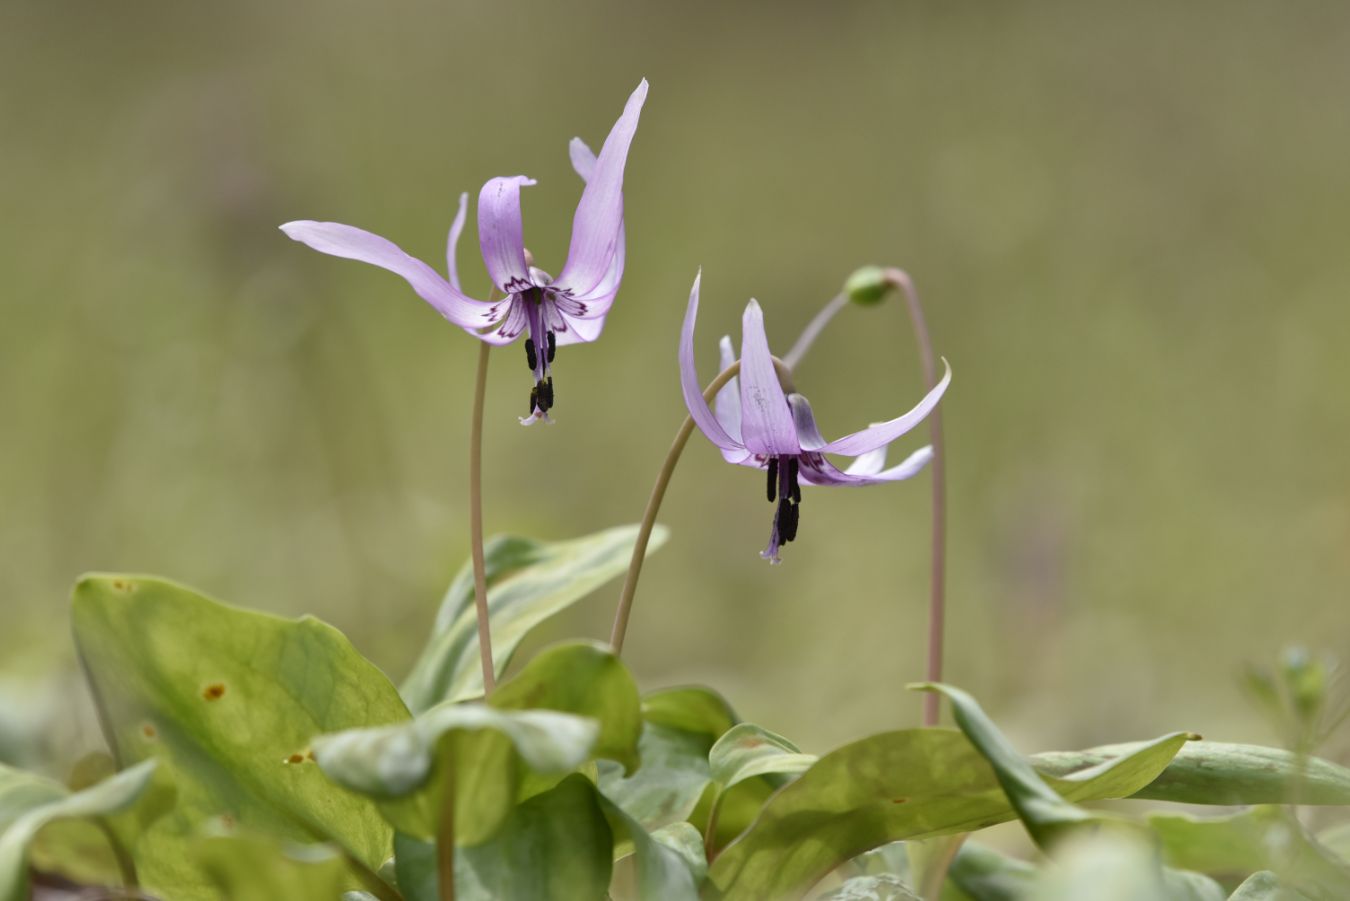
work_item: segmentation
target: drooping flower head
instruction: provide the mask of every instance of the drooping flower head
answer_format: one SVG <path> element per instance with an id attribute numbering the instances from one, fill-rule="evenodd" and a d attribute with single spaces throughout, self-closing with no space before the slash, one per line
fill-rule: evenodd
<path id="1" fill-rule="evenodd" d="M 761 310 L 756 300 L 750 300 L 742 317 L 741 372 L 715 396 L 715 413 L 704 399 L 694 362 L 694 331 L 699 301 L 701 272 L 694 282 L 683 326 L 679 353 L 682 394 L 693 421 L 729 463 L 767 471 L 767 499 L 777 505 L 769 543 L 761 555 L 778 564 L 781 546 L 796 538 L 800 516 L 801 484 L 824 486 L 862 486 L 907 479 L 920 472 L 933 456 L 930 446 L 919 449 L 895 467 L 885 468 L 886 447 L 919 424 L 938 403 L 951 380 L 949 366 L 940 382 L 910 412 L 828 443 L 820 434 L 809 401 L 799 393 L 784 393 L 768 344 Z M 722 369 L 736 361 L 729 336 L 720 340 Z M 840 470 L 824 455 L 830 454 L 857 458 L 846 469 Z"/>
<path id="2" fill-rule="evenodd" d="M 447 251 L 448 279 L 386 239 L 354 227 L 331 222 L 297 221 L 280 226 L 288 236 L 323 253 L 370 263 L 398 274 L 443 317 L 488 344 L 506 345 L 524 334 L 527 361 L 533 377 L 529 415 L 521 420 L 524 425 L 547 417 L 555 401 L 551 369 L 557 346 L 594 341 L 600 334 L 619 287 L 624 268 L 625 246 L 622 184 L 626 160 L 648 89 L 645 79 L 632 94 L 597 156 L 577 137 L 568 147 L 573 167 L 586 184 L 575 212 L 568 256 L 556 279 L 535 266 L 524 245 L 519 190 L 536 182 L 525 176 L 493 178 L 485 184 L 479 194 L 478 223 L 482 257 L 494 285 L 506 297 L 491 303 L 473 299 L 462 291 L 456 266 L 456 246 L 464 224 L 468 195 L 462 195 L 450 230 Z"/>

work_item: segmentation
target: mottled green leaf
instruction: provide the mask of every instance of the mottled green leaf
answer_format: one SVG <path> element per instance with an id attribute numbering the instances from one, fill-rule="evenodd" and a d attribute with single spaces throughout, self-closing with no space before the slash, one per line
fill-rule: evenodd
<path id="1" fill-rule="evenodd" d="M 626 777 L 619 766 L 601 760 L 599 767 L 599 785 L 602 792 L 645 828 L 650 830 L 687 819 L 694 810 L 710 780 L 707 755 L 709 741 L 707 736 L 646 722 L 638 745 L 642 766 Z"/>
<path id="2" fill-rule="evenodd" d="M 725 790 L 747 779 L 768 774 L 796 776 L 809 768 L 817 759 L 814 755 L 802 753 L 797 746 L 782 736 L 753 724 L 743 723 L 730 729 L 714 744 L 708 756 L 712 779 Z"/>
<path id="3" fill-rule="evenodd" d="M 252 834 L 205 836 L 192 846 L 192 855 L 222 899 L 234 900 L 275 898 L 287 901 L 337 901 L 350 883 L 349 866 L 338 848 L 328 845 L 297 845 L 278 842 Z"/>
<path id="4" fill-rule="evenodd" d="M 391 851 L 392 831 L 369 800 L 345 791 L 327 779 L 309 757 L 310 741 L 320 733 L 407 720 L 408 714 L 393 685 L 335 629 L 312 618 L 289 620 L 226 606 L 179 585 L 149 576 L 86 576 L 76 587 L 72 612 L 76 641 L 98 704 L 110 745 L 122 764 L 154 758 L 168 768 L 179 795 L 175 808 L 143 835 L 139 860 L 142 880 L 151 890 L 179 900 L 216 897 L 188 850 L 204 823 L 217 819 L 252 832 L 298 842 L 330 842 L 342 849 L 367 884 Z"/>
<path id="5" fill-rule="evenodd" d="M 448 771 L 454 774 L 455 831 L 461 846 L 487 842 L 521 799 L 552 787 L 560 777 L 598 754 L 631 763 L 636 762 L 640 701 L 631 675 L 607 647 L 589 643 L 570 643 L 546 649 L 528 663 L 516 677 L 500 686 L 487 703 L 443 703 L 402 724 L 325 736 L 314 743 L 323 770 L 345 787 L 381 800 L 380 810 L 399 831 L 421 840 L 431 840 L 438 831 Z"/>
<path id="6" fill-rule="evenodd" d="M 140 799 L 150 783 L 156 768 L 155 761 L 145 761 L 93 786 L 72 794 L 59 784 L 39 776 L 0 765 L 0 901 L 20 901 L 27 898 L 28 845 L 45 825 L 64 819 L 104 819 L 127 810 Z M 110 832 L 107 839 L 120 841 Z"/>
<path id="7" fill-rule="evenodd" d="M 642 698 L 642 717 L 647 722 L 709 736 L 713 742 L 740 720 L 726 700 L 714 690 L 699 686 L 688 686 L 660 690 L 649 693 Z"/>
<path id="8" fill-rule="evenodd" d="M 514 536 L 495 536 L 484 547 L 494 664 L 499 677 L 523 638 L 542 621 L 573 604 L 627 569 L 638 531 L 637 526 L 621 526 L 569 541 L 545 542 Z M 453 579 L 440 608 L 430 640 L 400 690 L 412 711 L 421 712 L 440 702 L 470 699 L 483 696 L 482 671 L 478 645 L 472 564 L 466 563 Z M 652 531 L 648 553 L 664 544 L 668 532 L 659 525 Z"/>
<path id="9" fill-rule="evenodd" d="M 1270 871 L 1260 871 L 1253 874 L 1241 883 L 1229 898 L 1229 901 L 1311 901 L 1309 896 L 1281 883 L 1276 874 Z"/>
<path id="10" fill-rule="evenodd" d="M 720 854 L 709 871 L 714 892 L 728 899 L 786 897 L 801 893 L 843 862 L 867 850 L 892 841 L 974 831 L 1016 816 L 990 765 L 962 733 L 944 729 L 912 729 L 872 736 L 827 754 L 799 778 L 770 798 L 754 825 Z M 1051 784 L 1071 802 L 1128 796 L 1156 778 L 1175 749 L 1179 737 L 1166 737 L 1109 767 L 1090 770 Z"/>
<path id="11" fill-rule="evenodd" d="M 958 851 L 948 870 L 948 880 L 966 897 L 983 901 L 1020 901 L 1025 898 L 1036 878 L 1037 870 L 1032 864 L 1001 854 L 993 849 L 973 841 L 966 841 Z"/>
<path id="12" fill-rule="evenodd" d="M 818 901 L 922 901 L 922 899 L 909 888 L 899 876 L 888 874 L 855 876 L 847 880 L 838 888 L 820 896 Z"/>
<path id="13" fill-rule="evenodd" d="M 1282 804 L 1296 799 L 1300 805 L 1350 805 L 1350 769 L 1318 758 L 1303 756 L 1279 749 L 1257 746 L 1205 741 L 1197 741 L 1186 744 L 1157 779 L 1134 794 L 1134 798 L 1214 805 Z M 1073 752 L 1052 752 L 1034 755 L 1031 761 L 1042 774 L 1068 775 L 1137 752 L 1139 743 L 1126 743 Z"/>
<path id="14" fill-rule="evenodd" d="M 598 800 L 610 826 L 616 847 L 632 847 L 636 873 L 636 892 L 638 901 L 697 901 L 699 885 L 706 874 L 706 862 L 701 867 L 698 862 L 701 855 L 697 831 L 687 824 L 675 824 L 650 833 L 612 801 L 597 792 Z"/>
<path id="15" fill-rule="evenodd" d="M 1167 863 L 1173 866 L 1215 874 L 1244 875 L 1258 869 L 1275 871 L 1291 886 L 1312 894 L 1330 898 L 1350 898 L 1350 868 L 1306 834 L 1301 824 L 1283 808 L 1258 807 L 1232 815 L 1203 819 L 1181 814 L 1153 814 L 1148 823 L 1158 837 Z"/>

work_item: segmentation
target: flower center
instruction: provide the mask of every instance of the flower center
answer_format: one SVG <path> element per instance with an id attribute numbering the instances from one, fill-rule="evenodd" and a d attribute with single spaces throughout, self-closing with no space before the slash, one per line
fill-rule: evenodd
<path id="1" fill-rule="evenodd" d="M 554 406 L 554 390 L 549 367 L 555 358 L 557 345 L 555 332 L 549 325 L 549 312 L 544 293 L 540 288 L 535 287 L 523 292 L 522 299 L 526 305 L 526 313 L 528 324 L 528 334 L 525 341 L 526 360 L 535 381 L 530 394 L 530 415 L 543 414 L 545 419 L 547 412 Z"/>

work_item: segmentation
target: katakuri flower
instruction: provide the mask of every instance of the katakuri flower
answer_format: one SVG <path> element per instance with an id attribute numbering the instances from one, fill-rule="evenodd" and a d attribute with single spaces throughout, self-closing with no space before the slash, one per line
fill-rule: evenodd
<path id="1" fill-rule="evenodd" d="M 827 486 L 862 486 L 907 479 L 919 473 L 932 457 L 932 449 L 924 446 L 896 466 L 885 468 L 886 447 L 920 423 L 939 402 L 952 377 L 948 366 L 943 379 L 908 413 L 828 443 L 820 434 L 809 401 L 799 393 L 784 393 L 767 341 L 762 312 L 756 300 L 750 300 L 742 317 L 741 371 L 715 397 L 715 413 L 704 399 L 694 362 L 694 331 L 699 301 L 701 272 L 694 282 L 682 331 L 679 356 L 683 397 L 693 421 L 729 463 L 767 470 L 767 498 L 777 504 L 769 543 L 761 555 L 778 564 L 780 547 L 797 537 L 801 499 L 800 484 Z M 722 370 L 735 361 L 729 336 L 720 340 Z M 857 458 L 843 471 L 826 458 L 826 453 Z"/>
<path id="2" fill-rule="evenodd" d="M 581 139 L 574 138 L 569 147 L 572 165 L 586 184 L 575 212 L 568 256 L 556 279 L 535 266 L 524 245 L 519 190 L 536 182 L 525 176 L 492 178 L 479 194 L 478 227 L 482 256 L 491 280 L 505 298 L 491 303 L 473 299 L 461 289 L 456 262 L 456 246 L 464 224 L 467 195 L 461 195 L 457 214 L 450 228 L 447 252 L 448 281 L 429 265 L 413 257 L 388 240 L 355 227 L 332 222 L 296 221 L 280 226 L 288 236 L 323 253 L 369 263 L 398 274 L 443 317 L 488 344 L 506 345 L 525 333 L 526 358 L 533 377 L 529 416 L 520 420 L 527 425 L 547 417 L 555 399 L 551 369 L 557 346 L 590 342 L 599 337 L 621 281 L 625 257 L 624 215 L 622 185 L 626 159 L 649 87 L 644 79 L 632 94 L 597 157 Z"/>

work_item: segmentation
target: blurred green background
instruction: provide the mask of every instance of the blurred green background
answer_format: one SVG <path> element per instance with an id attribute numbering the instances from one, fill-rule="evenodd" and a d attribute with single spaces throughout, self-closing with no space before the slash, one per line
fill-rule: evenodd
<path id="1" fill-rule="evenodd" d="M 396 679 L 405 673 L 450 576 L 466 557 L 466 431 L 475 347 L 387 272 L 310 252 L 276 230 L 287 219 L 330 219 L 364 226 L 439 266 L 456 197 L 495 175 L 529 173 L 525 237 L 543 268 L 558 272 L 579 187 L 565 149 L 574 134 L 598 146 L 641 76 L 652 84 L 625 181 L 630 259 L 603 341 L 558 354 L 556 427 L 519 428 L 530 382 L 519 346 L 493 355 L 484 486 L 488 529 L 561 539 L 636 519 L 683 410 L 674 363 L 678 329 L 695 269 L 704 267 L 701 367 L 712 377 L 717 335 L 737 332 L 745 299 L 759 297 L 780 352 L 857 265 L 901 264 L 918 280 L 936 342 L 956 372 L 946 406 L 951 504 L 949 678 L 979 696 L 1025 750 L 1081 746 L 1186 728 L 1220 739 L 1274 740 L 1237 686 L 1242 667 L 1294 641 L 1339 652 L 1350 644 L 1350 415 L 1350 164 L 1350 10 L 1342 3 L 631 3 L 96 2 L 9 0 L 0 6 L 0 448 L 0 708 L 12 727 L 57 735 L 58 757 L 98 740 L 87 727 L 62 726 L 84 705 L 67 633 L 67 589 L 82 570 L 160 572 L 237 603 L 333 621 Z M 928 479 L 878 489 L 810 493 L 799 540 L 773 569 L 757 558 L 771 523 L 760 476 L 728 466 L 696 436 L 661 513 L 674 538 L 646 567 L 626 654 L 646 688 L 702 680 L 723 688 L 743 714 L 818 750 L 918 719 L 919 700 L 901 687 L 923 673 Z M 798 372 L 829 436 L 908 409 L 921 393 L 911 338 L 898 304 L 846 311 Z M 617 583 L 550 625 L 544 638 L 608 635 Z M 472 226 L 459 253 L 469 289 L 487 293 Z"/>

